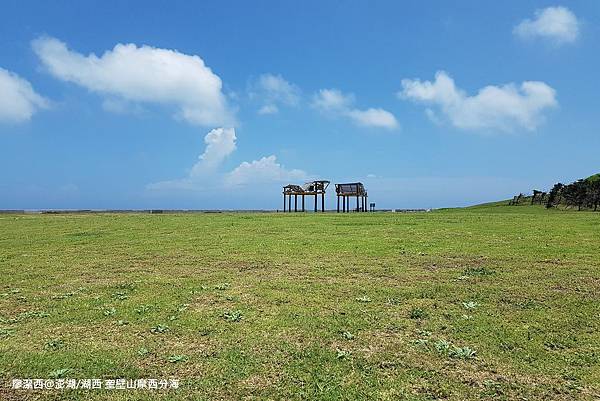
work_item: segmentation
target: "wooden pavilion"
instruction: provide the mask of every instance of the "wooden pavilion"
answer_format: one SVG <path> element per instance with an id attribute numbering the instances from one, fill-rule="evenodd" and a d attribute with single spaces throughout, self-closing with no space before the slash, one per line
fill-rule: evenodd
<path id="1" fill-rule="evenodd" d="M 355 183 L 351 183 L 335 184 L 337 200 L 337 212 L 340 213 L 340 198 L 342 201 L 342 212 L 350 212 L 350 197 L 356 197 L 356 207 L 353 211 L 362 212 L 367 212 L 367 206 L 368 194 L 363 184 L 359 182 Z"/>
<path id="2" fill-rule="evenodd" d="M 325 192 L 330 182 L 325 180 L 309 181 L 302 186 L 293 184 L 289 184 L 283 187 L 283 211 L 292 212 L 292 195 L 294 198 L 294 212 L 298 212 L 298 197 L 301 197 L 301 211 L 305 212 L 305 196 L 314 196 L 314 211 L 318 212 L 318 195 L 321 195 L 321 211 L 325 212 Z M 286 203 L 287 205 L 287 211 L 286 208 Z"/>

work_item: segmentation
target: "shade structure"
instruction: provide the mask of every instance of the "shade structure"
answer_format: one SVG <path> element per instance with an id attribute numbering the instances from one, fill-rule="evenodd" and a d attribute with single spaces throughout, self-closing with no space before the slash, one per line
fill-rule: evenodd
<path id="1" fill-rule="evenodd" d="M 289 184 L 283 187 L 283 211 L 292 212 L 292 196 L 294 199 L 294 212 L 305 211 L 305 196 L 314 197 L 314 211 L 318 212 L 319 196 L 321 194 L 321 211 L 325 212 L 325 196 L 326 190 L 329 185 L 330 181 L 324 180 L 316 180 L 307 182 L 302 185 L 293 184 Z M 301 201 L 301 209 L 298 208 L 298 200 L 299 196 Z"/>
<path id="2" fill-rule="evenodd" d="M 368 198 L 368 194 L 362 182 L 355 182 L 353 183 L 345 183 L 335 184 L 337 200 L 337 212 L 350 212 L 350 199 L 354 197 L 356 198 L 356 208 L 352 211 L 360 212 L 364 212 L 368 211 L 366 206 Z M 340 200 L 342 203 L 342 207 L 340 210 Z"/>

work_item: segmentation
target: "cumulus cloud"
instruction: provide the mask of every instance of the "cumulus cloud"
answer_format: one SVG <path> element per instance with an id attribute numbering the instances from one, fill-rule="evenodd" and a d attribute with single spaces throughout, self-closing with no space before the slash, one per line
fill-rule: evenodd
<path id="1" fill-rule="evenodd" d="M 204 139 L 205 149 L 189 172 L 188 176 L 178 179 L 158 182 L 150 184 L 146 187 L 151 190 L 185 190 L 198 191 L 206 188 L 243 186 L 253 184 L 282 183 L 280 182 L 303 180 L 307 177 L 307 173 L 297 169 L 288 170 L 277 161 L 276 156 L 273 155 L 249 162 L 243 162 L 233 170 L 227 173 L 218 172 L 220 167 L 227 157 L 236 150 L 236 137 L 234 128 L 217 128 L 209 132 Z"/>
<path id="2" fill-rule="evenodd" d="M 456 87 L 453 79 L 443 71 L 438 71 L 433 82 L 407 79 L 402 80 L 402 90 L 398 94 L 399 98 L 407 99 L 438 107 L 442 114 L 457 128 L 475 130 L 491 130 L 512 131 L 517 128 L 523 128 L 527 130 L 535 130 L 543 120 L 543 112 L 548 109 L 557 106 L 556 94 L 555 90 L 544 82 L 534 81 L 525 81 L 519 85 L 509 84 L 498 86 L 487 86 L 479 90 L 477 94 L 470 96 L 464 91 Z M 429 108 L 428 115 L 432 118 L 437 119 L 437 115 Z"/>
<path id="3" fill-rule="evenodd" d="M 50 37 L 41 37 L 32 42 L 33 49 L 49 72 L 56 78 L 77 84 L 89 90 L 112 98 L 117 97 L 125 101 L 168 105 L 176 107 L 176 116 L 194 124 L 206 126 L 229 125 L 234 121 L 222 89 L 221 79 L 197 56 L 184 54 L 174 50 L 156 48 L 148 46 L 138 46 L 134 44 L 118 44 L 100 56 L 93 54 L 86 55 L 70 50 L 64 42 Z"/>
<path id="4" fill-rule="evenodd" d="M 301 91 L 297 86 L 284 79 L 281 75 L 267 74 L 263 74 L 254 82 L 250 86 L 249 93 L 250 99 L 257 99 L 264 104 L 258 111 L 259 114 L 276 114 L 279 110 L 278 105 L 295 106 L 299 104 Z"/>
<path id="5" fill-rule="evenodd" d="M 49 101 L 34 91 L 32 85 L 26 80 L 20 77 L 16 74 L 2 68 L 0 68 L 0 122 L 17 123 L 28 121 L 39 110 L 49 107 Z"/>
<path id="6" fill-rule="evenodd" d="M 193 165 L 187 177 L 179 179 L 158 182 L 148 185 L 148 189 L 199 189 L 204 185 L 210 182 L 214 173 L 224 160 L 232 153 L 236 150 L 236 137 L 234 128 L 216 128 L 207 133 L 204 138 L 204 142 L 206 146 L 204 152 L 198 157 L 198 161 Z"/>
<path id="7" fill-rule="evenodd" d="M 206 145 L 205 151 L 199 156 L 199 160 L 192 170 L 192 175 L 196 172 L 210 171 L 213 170 L 221 164 L 225 159 L 228 156 L 236 150 L 236 139 L 235 130 L 232 128 L 218 128 L 212 130 L 205 136 L 204 141 Z"/>
<path id="8" fill-rule="evenodd" d="M 272 155 L 250 162 L 243 162 L 226 176 L 226 184 L 230 186 L 237 186 L 249 184 L 271 183 L 276 182 L 280 183 L 289 182 L 296 182 L 306 180 L 308 176 L 304 171 L 297 169 L 288 170 L 277 161 L 276 156 Z"/>
<path id="9" fill-rule="evenodd" d="M 565 7 L 559 6 L 557 7 L 550 7 L 535 11 L 534 19 L 526 19 L 521 22 L 513 29 L 513 33 L 519 37 L 525 39 L 531 39 L 540 38 L 549 40 L 556 44 L 562 44 L 575 42 L 579 35 L 579 28 L 580 24 L 575 14 Z"/>
<path id="10" fill-rule="evenodd" d="M 382 109 L 369 108 L 365 110 L 352 109 L 347 111 L 347 115 L 357 123 L 357 124 L 365 126 L 378 127 L 392 129 L 398 126 L 397 120 L 395 119 L 394 115 L 387 111 Z"/>
<path id="11" fill-rule="evenodd" d="M 394 129 L 398 127 L 399 125 L 394 115 L 386 110 L 379 108 L 358 109 L 353 107 L 356 97 L 352 94 L 345 94 L 336 89 L 323 89 L 314 95 L 312 104 L 314 108 L 328 114 L 343 116 L 352 120 L 355 124 L 367 127 Z"/>

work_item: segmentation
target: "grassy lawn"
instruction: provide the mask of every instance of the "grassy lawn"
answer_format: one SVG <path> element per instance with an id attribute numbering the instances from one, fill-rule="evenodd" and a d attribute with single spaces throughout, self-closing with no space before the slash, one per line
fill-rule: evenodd
<path id="1" fill-rule="evenodd" d="M 526 206 L 490 206 L 409 214 L 393 213 L 355 214 L 181 214 L 0 215 L 0 399 L 134 400 L 343 399 L 351 400 L 594 399 L 600 395 L 600 213 L 556 211 Z M 178 390 L 95 390 L 9 391 L 12 378 L 52 378 L 179 378 Z"/>

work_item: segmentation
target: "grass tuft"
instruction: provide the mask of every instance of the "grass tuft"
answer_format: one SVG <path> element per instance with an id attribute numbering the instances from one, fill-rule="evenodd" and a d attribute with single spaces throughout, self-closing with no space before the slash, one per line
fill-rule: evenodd
<path id="1" fill-rule="evenodd" d="M 243 316 L 241 311 L 237 310 L 235 311 L 227 311 L 222 314 L 222 316 L 226 321 L 231 322 L 238 322 L 242 320 Z"/>
<path id="2" fill-rule="evenodd" d="M 156 334 L 161 334 L 169 332 L 170 330 L 169 326 L 159 324 L 150 328 L 151 333 Z"/>

